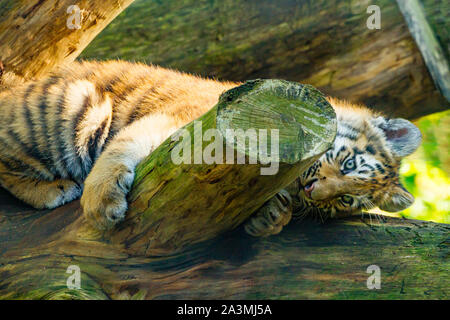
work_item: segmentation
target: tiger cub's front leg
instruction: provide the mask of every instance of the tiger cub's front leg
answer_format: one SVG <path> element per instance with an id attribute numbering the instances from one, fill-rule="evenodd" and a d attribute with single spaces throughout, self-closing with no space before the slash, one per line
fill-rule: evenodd
<path id="1" fill-rule="evenodd" d="M 267 236 L 278 234 L 284 226 L 288 224 L 292 216 L 292 199 L 288 191 L 283 189 L 261 207 L 250 219 L 245 225 L 245 231 L 249 234 L 256 237 Z"/>
<path id="2" fill-rule="evenodd" d="M 177 129 L 172 119 L 164 115 L 148 115 L 124 128 L 113 138 L 96 162 L 92 170 L 85 181 L 85 186 L 81 201 L 84 213 L 88 220 L 96 227 L 103 230 L 111 228 L 125 217 L 125 213 L 128 207 L 126 197 L 132 185 L 135 175 L 135 167 L 159 145 Z"/>

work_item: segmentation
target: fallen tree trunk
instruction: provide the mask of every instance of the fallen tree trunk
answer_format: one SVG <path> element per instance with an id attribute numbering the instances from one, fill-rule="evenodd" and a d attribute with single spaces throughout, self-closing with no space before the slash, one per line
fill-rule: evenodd
<path id="1" fill-rule="evenodd" d="M 225 0 L 221 1 L 173 0 L 160 1 L 138 0 L 88 46 L 80 58 L 103 59 L 119 58 L 127 60 L 139 60 L 203 75 L 222 79 L 240 81 L 257 78 L 279 78 L 311 84 L 326 94 L 366 104 L 389 115 L 412 119 L 428 114 L 448 109 L 450 104 L 437 90 L 422 57 L 421 53 L 396 2 L 392 0 L 381 0 L 374 3 L 380 7 L 381 29 L 368 29 L 367 22 L 373 13 L 368 13 L 367 8 L 372 4 L 365 0 L 317 0 L 313 1 L 297 0 Z M 424 0 L 426 17 L 446 54 L 448 66 L 449 20 L 445 15 L 449 8 L 445 1 Z"/>
<path id="2" fill-rule="evenodd" d="M 3 191 L 0 195 L 0 273 L 0 299 L 448 299 L 449 239 L 450 225 L 377 216 L 329 221 L 325 225 L 309 220 L 292 222 L 277 236 L 256 239 L 248 237 L 241 228 L 176 255 L 165 257 L 151 257 L 131 256 L 121 247 L 97 242 L 73 241 L 63 250 L 56 245 L 36 251 L 33 247 L 52 232 L 47 226 L 51 220 L 54 231 L 65 226 L 78 217 L 78 201 L 53 211 L 36 211 L 24 206 Z M 65 272 L 72 265 L 79 266 L 81 273 L 81 290 L 68 289 L 66 283 L 71 274 Z M 377 265 L 381 271 L 381 289 L 368 289 L 367 282 L 372 273 L 366 273 L 369 265 Z M 7 246 L 15 244 L 16 250 L 4 248 L 5 241 Z"/>

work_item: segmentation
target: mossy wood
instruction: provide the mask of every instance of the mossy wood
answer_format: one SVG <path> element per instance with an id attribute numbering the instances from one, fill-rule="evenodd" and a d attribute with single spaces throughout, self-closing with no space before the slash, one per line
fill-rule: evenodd
<path id="1" fill-rule="evenodd" d="M 137 176 L 129 197 L 130 207 L 125 221 L 116 228 L 103 235 L 115 243 L 127 243 L 128 250 L 141 255 L 160 255 L 171 253 L 192 244 L 213 238 L 222 233 L 238 226 L 266 201 L 294 179 L 332 145 L 336 131 L 336 121 L 333 109 L 319 91 L 310 86 L 281 80 L 254 80 L 225 92 L 220 98 L 218 104 L 203 116 L 182 128 L 153 152 L 136 170 Z M 261 163 L 259 149 L 262 145 L 262 138 L 268 142 L 264 149 L 272 161 L 267 164 Z M 187 156 L 179 151 L 187 146 L 190 150 L 185 163 L 174 163 L 174 154 Z M 213 139 L 206 137 L 208 130 L 217 134 Z M 217 151 L 207 153 L 208 146 L 217 146 Z M 273 137 L 277 137 L 276 145 L 269 145 Z M 234 137 L 229 137 L 226 130 L 232 130 Z M 208 154 L 213 154 L 215 159 L 207 160 Z M 274 169 L 266 173 L 270 166 Z"/>
<path id="2" fill-rule="evenodd" d="M 165 257 L 147 257 L 130 255 L 125 247 L 102 242 L 77 239 L 50 242 L 51 234 L 64 228 L 79 217 L 79 203 L 75 202 L 54 211 L 37 211 L 24 206 L 4 191 L 0 191 L 0 299 L 449 299 L 449 271 L 450 225 L 429 222 L 369 216 L 330 221 L 324 224 L 309 220 L 293 221 L 278 236 L 258 239 L 248 237 L 241 228 L 176 255 Z M 72 265 L 79 266 L 81 273 L 81 290 L 67 289 L 67 268 Z M 368 289 L 367 280 L 374 273 L 366 273 L 369 265 L 377 265 L 381 271 L 381 289 Z"/>

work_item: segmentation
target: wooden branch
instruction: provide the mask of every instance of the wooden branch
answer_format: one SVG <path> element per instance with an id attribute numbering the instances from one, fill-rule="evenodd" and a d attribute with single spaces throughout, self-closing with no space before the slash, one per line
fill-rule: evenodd
<path id="1" fill-rule="evenodd" d="M 124 247 L 79 239 L 64 242 L 49 242 L 49 234 L 63 229 L 78 217 L 78 201 L 51 212 L 32 210 L 0 190 L 0 299 L 286 299 L 448 299 L 449 239 L 450 225 L 377 216 L 328 221 L 324 224 L 308 220 L 291 222 L 279 235 L 267 238 L 249 238 L 241 228 L 176 255 L 165 257 L 148 257 L 130 256 Z M 72 290 L 67 288 L 66 282 L 70 274 L 65 272 L 70 265 L 79 266 L 81 271 L 81 290 Z M 369 265 L 378 265 L 381 270 L 381 289 L 368 290 L 366 281 L 371 274 L 366 272 Z"/>
<path id="2" fill-rule="evenodd" d="M 430 73 L 436 85 L 448 102 L 450 102 L 450 73 L 449 64 L 439 43 L 425 16 L 425 14 L 421 5 L 417 0 L 397 0 L 400 9 L 408 25 L 409 29 L 419 48 Z"/>
<path id="3" fill-rule="evenodd" d="M 69 0 L 58 1 L 46 0 L 21 1 L 7 0 L 0 3 L 0 59 L 5 67 L 5 72 L 11 72 L 25 79 L 38 78 L 62 64 L 72 62 L 95 37 L 121 12 L 134 1 L 132 0 L 106 0 L 102 1 L 88 0 L 73 1 Z M 80 18 L 78 22 L 75 18 L 77 12 L 74 3 L 80 10 Z"/>

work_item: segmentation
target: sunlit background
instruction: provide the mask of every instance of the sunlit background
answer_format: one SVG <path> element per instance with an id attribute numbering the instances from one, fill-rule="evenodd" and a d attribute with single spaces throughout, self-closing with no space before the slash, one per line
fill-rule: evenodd
<path id="1" fill-rule="evenodd" d="M 433 114 L 422 118 L 414 123 L 420 128 L 423 135 L 423 142 L 420 148 L 412 155 L 405 159 L 401 169 L 402 180 L 405 186 L 416 198 L 414 205 L 399 215 L 414 219 L 429 220 L 437 222 L 450 223 L 450 157 L 449 152 L 450 148 L 450 110 L 442 112 Z"/>

